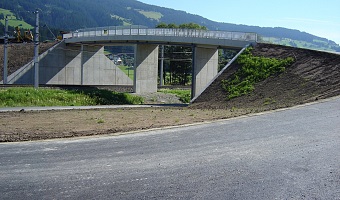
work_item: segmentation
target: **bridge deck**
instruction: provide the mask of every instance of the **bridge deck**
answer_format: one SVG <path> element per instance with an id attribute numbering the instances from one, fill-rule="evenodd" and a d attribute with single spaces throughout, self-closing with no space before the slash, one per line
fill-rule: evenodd
<path id="1" fill-rule="evenodd" d="M 215 31 L 211 31 L 188 29 L 175 29 L 153 28 L 148 28 L 136 26 L 132 26 L 130 27 L 103 27 L 87 29 L 82 29 L 63 35 L 66 43 L 81 43 L 86 44 L 86 43 L 109 44 L 124 44 L 129 43 L 133 44 L 140 43 L 166 44 L 183 45 L 193 45 L 191 44 L 206 46 L 236 48 L 241 48 L 251 43 L 256 43 L 257 39 L 257 33 L 235 32 Z"/>

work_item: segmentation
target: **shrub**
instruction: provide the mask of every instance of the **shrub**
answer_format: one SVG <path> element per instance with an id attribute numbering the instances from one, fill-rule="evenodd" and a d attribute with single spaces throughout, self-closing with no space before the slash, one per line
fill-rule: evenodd
<path id="1" fill-rule="evenodd" d="M 252 48 L 248 48 L 237 58 L 236 62 L 241 65 L 241 68 L 235 72 L 235 73 L 230 79 L 222 81 L 222 87 L 226 90 L 228 94 L 228 98 L 231 99 L 243 95 L 247 94 L 254 90 L 255 83 L 259 82 L 264 80 L 270 76 L 284 72 L 287 66 L 291 65 L 294 61 L 294 59 L 290 57 L 283 59 L 269 58 L 263 57 L 253 56 L 251 52 Z"/>

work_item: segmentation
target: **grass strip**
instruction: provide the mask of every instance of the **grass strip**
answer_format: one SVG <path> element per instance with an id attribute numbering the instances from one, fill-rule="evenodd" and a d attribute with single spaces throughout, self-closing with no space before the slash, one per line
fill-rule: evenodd
<path id="1" fill-rule="evenodd" d="M 111 105 L 134 104 L 142 104 L 145 100 L 141 97 L 125 93 L 119 93 L 106 90 L 97 89 L 85 90 L 71 90 L 53 89 L 41 88 L 37 89 L 30 87 L 20 87 L 14 88 L 0 89 L 0 107 L 8 107 L 31 106 L 80 106 L 103 105 Z"/>

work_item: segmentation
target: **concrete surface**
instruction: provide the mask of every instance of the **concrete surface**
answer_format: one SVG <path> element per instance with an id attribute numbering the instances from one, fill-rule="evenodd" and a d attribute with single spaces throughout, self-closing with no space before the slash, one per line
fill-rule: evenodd
<path id="1" fill-rule="evenodd" d="M 147 93 L 152 93 L 157 92 L 158 78 L 158 57 L 159 49 L 158 45 L 146 44 L 138 44 L 135 48 L 135 66 L 134 88 L 134 92 L 138 94 Z"/>
<path id="2" fill-rule="evenodd" d="M 109 59 L 104 54 L 104 46 L 87 45 L 83 45 L 83 52 L 80 46 L 66 46 L 63 41 L 56 46 L 52 48 L 39 57 L 39 80 L 40 84 L 69 85 L 132 85 L 133 81 Z M 10 84 L 34 84 L 34 62 L 28 64 L 10 76 L 8 80 Z"/>
<path id="3" fill-rule="evenodd" d="M 218 49 L 216 48 L 211 48 L 194 47 L 195 49 L 194 53 L 195 51 L 194 59 L 195 57 L 194 68 L 194 84 L 192 94 L 193 98 L 194 97 L 198 94 L 200 94 L 206 87 L 209 82 L 217 75 L 218 71 Z"/>

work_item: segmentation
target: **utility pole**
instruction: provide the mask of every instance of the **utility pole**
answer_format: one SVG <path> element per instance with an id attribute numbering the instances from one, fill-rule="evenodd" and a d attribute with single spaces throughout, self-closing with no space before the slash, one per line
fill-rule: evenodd
<path id="1" fill-rule="evenodd" d="M 5 26 L 4 43 L 4 55 L 3 72 L 3 84 L 5 85 L 7 84 L 8 68 L 7 69 L 8 61 L 8 54 L 7 50 L 8 42 L 8 16 L 6 16 L 5 19 Z"/>
<path id="2" fill-rule="evenodd" d="M 39 12 L 37 9 L 34 13 L 36 14 L 36 21 L 34 43 L 34 85 L 35 89 L 38 89 L 39 85 Z"/>

